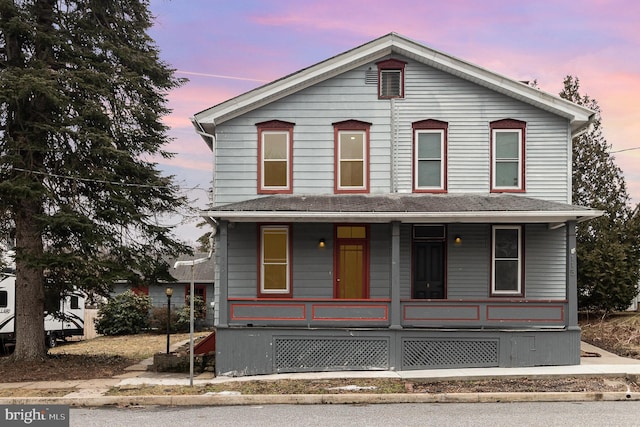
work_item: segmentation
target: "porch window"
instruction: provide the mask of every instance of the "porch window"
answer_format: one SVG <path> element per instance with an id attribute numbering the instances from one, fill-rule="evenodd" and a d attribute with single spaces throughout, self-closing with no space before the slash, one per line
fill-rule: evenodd
<path id="1" fill-rule="evenodd" d="M 492 248 L 492 287 L 491 292 L 495 295 L 522 295 L 522 228 L 519 226 L 494 226 L 492 236 L 493 243 Z"/>
<path id="2" fill-rule="evenodd" d="M 335 193 L 359 193 L 368 192 L 368 171 L 369 167 L 368 163 L 369 151 L 369 130 L 370 124 L 363 122 L 352 120 L 346 122 L 334 123 L 335 143 Z"/>
<path id="3" fill-rule="evenodd" d="M 404 71 L 406 63 L 402 61 L 391 59 L 377 62 L 379 79 L 379 99 L 404 98 Z"/>
<path id="4" fill-rule="evenodd" d="M 260 289 L 259 291 L 261 295 L 276 296 L 291 295 L 289 264 L 290 257 L 289 248 L 289 226 L 263 226 L 261 229 L 260 280 Z"/>
<path id="5" fill-rule="evenodd" d="M 258 128 L 258 152 L 259 156 L 258 169 L 258 193 L 264 194 L 277 193 L 292 193 L 291 177 L 292 173 L 291 163 L 292 153 L 293 123 L 274 120 L 257 124 Z"/>
<path id="6" fill-rule="evenodd" d="M 424 120 L 411 124 L 414 130 L 413 165 L 413 177 L 414 192 L 442 192 L 446 191 L 446 153 L 447 123 L 435 120 Z"/>
<path id="7" fill-rule="evenodd" d="M 495 192 L 524 191 L 524 175 L 525 177 L 524 164 L 525 130 L 526 123 L 518 120 L 507 119 L 491 123 L 491 137 L 492 169 L 491 190 Z"/>

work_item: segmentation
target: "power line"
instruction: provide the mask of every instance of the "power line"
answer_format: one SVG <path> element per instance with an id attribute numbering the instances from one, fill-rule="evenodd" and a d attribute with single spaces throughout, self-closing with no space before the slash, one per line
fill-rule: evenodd
<path id="1" fill-rule="evenodd" d="M 170 187 L 166 185 L 154 185 L 131 183 L 86 178 L 55 174 L 47 172 L 35 171 L 27 169 L 15 167 L 12 167 L 13 170 L 35 174 L 44 176 L 77 181 L 95 183 L 108 184 L 117 186 L 141 188 L 170 189 Z M 181 191 L 186 191 L 201 190 L 207 192 L 208 191 L 198 186 L 192 187 L 184 187 L 176 186 L 174 187 Z"/>
<path id="2" fill-rule="evenodd" d="M 625 151 L 639 150 L 640 148 L 640 146 L 636 147 L 633 147 L 619 150 L 613 151 L 611 151 L 612 155 L 614 153 L 627 152 Z"/>

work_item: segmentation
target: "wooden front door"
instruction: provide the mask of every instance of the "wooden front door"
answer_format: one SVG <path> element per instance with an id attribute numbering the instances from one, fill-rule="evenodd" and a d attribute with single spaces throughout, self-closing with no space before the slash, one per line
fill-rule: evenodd
<path id="1" fill-rule="evenodd" d="M 368 241 L 365 226 L 338 226 L 336 232 L 336 241 L 335 258 L 336 270 L 334 288 L 334 294 L 336 298 L 343 299 L 363 299 L 368 298 Z"/>
<path id="2" fill-rule="evenodd" d="M 444 242 L 440 241 L 415 241 L 413 245 L 413 298 L 418 299 L 440 299 L 445 298 L 444 281 Z"/>

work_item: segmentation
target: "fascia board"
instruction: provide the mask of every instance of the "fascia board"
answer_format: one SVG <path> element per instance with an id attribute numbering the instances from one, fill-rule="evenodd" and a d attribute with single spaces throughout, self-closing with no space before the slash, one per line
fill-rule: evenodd
<path id="1" fill-rule="evenodd" d="M 288 211 L 284 212 L 264 211 L 203 211 L 201 215 L 234 222 L 271 222 L 275 221 L 298 222 L 349 222 L 364 221 L 372 223 L 385 223 L 396 221 L 411 223 L 550 223 L 560 223 L 571 220 L 583 221 L 601 216 L 604 212 L 596 210 L 578 210 L 574 211 L 503 211 L 481 212 L 308 212 Z"/>
<path id="2" fill-rule="evenodd" d="M 398 43 L 394 50 L 399 53 L 415 60 L 442 70 L 449 73 L 508 95 L 512 97 L 544 108 L 572 121 L 583 122 L 588 122 L 594 113 L 594 111 L 533 87 L 455 57 L 434 50 L 414 42 Z"/>
<path id="3" fill-rule="evenodd" d="M 244 113 L 265 105 L 320 82 L 338 75 L 349 70 L 368 63 L 391 53 L 391 47 L 392 43 L 390 39 L 381 39 L 342 54 L 253 90 L 203 111 L 193 115 L 196 121 L 205 123 L 215 121 L 216 124 L 220 124 Z"/>
<path id="4" fill-rule="evenodd" d="M 352 69 L 384 57 L 393 52 L 406 56 L 417 61 L 449 73 L 564 117 L 570 120 L 574 132 L 588 124 L 595 113 L 589 109 L 494 72 L 460 59 L 435 50 L 397 34 L 393 33 L 304 69 L 195 114 L 194 119 L 199 122 L 219 124 L 252 110 L 268 104 L 303 89 Z"/>

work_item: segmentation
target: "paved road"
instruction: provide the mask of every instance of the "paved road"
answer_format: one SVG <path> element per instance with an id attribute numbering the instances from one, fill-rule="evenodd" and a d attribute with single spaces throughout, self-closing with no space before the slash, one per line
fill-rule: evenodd
<path id="1" fill-rule="evenodd" d="M 71 426 L 95 427 L 104 426 L 114 427 L 123 426 L 143 427 L 148 426 L 160 427 L 197 426 L 217 427 L 232 426 L 236 427 L 255 426 L 265 427 L 274 426 L 364 426 L 371 427 L 406 426 L 482 426 L 501 427 L 526 426 L 563 427 L 578 426 L 582 427 L 597 426 L 640 426 L 640 401 L 627 402 L 525 403 L 424 404 L 334 405 L 281 405 L 214 407 L 146 407 L 121 409 L 115 408 L 71 408 Z"/>

